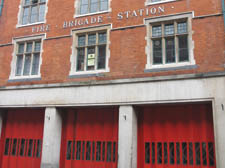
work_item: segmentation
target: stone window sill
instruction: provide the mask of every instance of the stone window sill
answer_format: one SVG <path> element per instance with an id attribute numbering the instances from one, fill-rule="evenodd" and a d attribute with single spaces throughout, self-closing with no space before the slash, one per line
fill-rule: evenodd
<path id="1" fill-rule="evenodd" d="M 30 78 L 19 78 L 9 79 L 8 82 L 26 82 L 33 81 L 37 81 L 41 80 L 41 77 L 32 77 L 34 78 L 28 77 Z"/>
<path id="2" fill-rule="evenodd" d="M 148 0 L 145 2 L 145 6 L 147 6 L 159 4 L 167 3 L 177 1 L 179 0 L 166 0 L 158 2 L 149 2 Z"/>
<path id="3" fill-rule="evenodd" d="M 184 65 L 186 66 L 181 66 L 171 67 L 159 68 L 145 69 L 144 72 L 160 72 L 165 71 L 180 70 L 184 70 L 195 69 L 199 66 L 195 65 Z"/>

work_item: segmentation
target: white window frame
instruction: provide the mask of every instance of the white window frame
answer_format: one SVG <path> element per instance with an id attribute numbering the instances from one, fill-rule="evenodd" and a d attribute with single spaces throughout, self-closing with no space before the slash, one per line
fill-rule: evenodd
<path id="1" fill-rule="evenodd" d="M 73 40 L 73 44 L 71 48 L 72 49 L 72 53 L 70 58 L 71 64 L 70 75 L 75 75 L 90 74 L 94 74 L 108 72 L 110 71 L 109 65 L 110 51 L 109 47 L 110 43 L 110 35 L 111 25 L 102 25 L 104 26 L 99 26 L 82 29 L 74 30 L 72 30 Z M 77 71 L 77 54 L 78 38 L 77 38 L 79 34 L 93 32 L 99 32 L 102 31 L 106 31 L 107 35 L 106 53 L 106 56 L 105 69 L 100 69 L 81 71 Z"/>
<path id="2" fill-rule="evenodd" d="M 76 18 L 86 16 L 95 15 L 100 14 L 107 13 L 112 11 L 111 6 L 111 1 L 113 0 L 108 0 L 108 9 L 103 11 L 99 11 L 91 13 L 84 14 L 80 14 L 81 0 L 76 0 L 74 4 L 75 11 L 74 18 Z"/>
<path id="3" fill-rule="evenodd" d="M 39 78 L 41 77 L 41 73 L 40 73 L 42 61 L 43 45 L 43 41 L 46 37 L 46 35 L 36 35 L 38 36 L 33 36 L 18 38 L 13 39 L 13 43 L 14 49 L 12 54 L 11 71 L 9 78 L 10 79 L 26 79 L 35 78 Z M 37 41 L 35 40 L 40 40 L 41 42 L 40 56 L 39 61 L 39 70 L 37 75 L 26 75 L 16 76 L 16 70 L 17 58 L 18 44 L 22 42 L 33 41 Z"/>
<path id="4" fill-rule="evenodd" d="M 24 5 L 24 1 L 26 0 L 21 0 L 19 7 L 19 10 L 17 18 L 18 21 L 16 26 L 17 28 L 22 27 L 30 26 L 35 25 L 46 23 L 46 19 L 48 8 L 48 0 L 46 0 L 45 5 L 45 10 L 44 19 L 43 21 L 39 21 L 32 23 L 22 24 L 23 17 Z"/>
<path id="5" fill-rule="evenodd" d="M 192 26 L 192 18 L 194 17 L 192 12 L 188 13 L 185 13 L 172 15 L 162 16 L 151 18 L 149 18 L 145 19 L 146 28 L 147 32 L 146 34 L 147 36 L 145 37 L 147 44 L 145 50 L 147 57 L 147 62 L 145 68 L 146 70 L 150 69 L 165 68 L 179 67 L 183 66 L 194 65 L 196 64 L 194 57 L 194 42 L 192 39 L 192 33 L 193 35 Z M 162 64 L 153 64 L 153 54 L 151 38 L 151 28 L 152 28 L 151 24 L 157 23 L 170 21 L 181 20 L 181 19 L 185 19 L 187 20 L 188 30 L 188 49 L 189 61 L 183 62 L 168 63 Z M 163 47 L 163 51 L 165 54 L 165 46 L 161 46 Z M 176 55 L 178 54 L 177 52 Z"/>
<path id="6" fill-rule="evenodd" d="M 152 0 L 146 0 L 145 5 L 146 6 L 159 4 L 171 2 L 177 1 L 179 0 L 163 0 L 156 2 L 152 2 Z"/>

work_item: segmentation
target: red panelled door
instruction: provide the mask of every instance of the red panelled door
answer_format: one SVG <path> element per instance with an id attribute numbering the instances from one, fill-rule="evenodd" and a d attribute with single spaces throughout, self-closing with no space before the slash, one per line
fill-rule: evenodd
<path id="1" fill-rule="evenodd" d="M 61 153 L 60 168 L 116 168 L 117 166 L 118 126 L 118 108 L 91 108 L 89 109 L 75 109 L 69 110 L 64 117 L 62 136 Z"/>
<path id="2" fill-rule="evenodd" d="M 210 104 L 196 104 L 194 105 L 175 105 L 177 106 L 170 105 L 158 106 L 144 107 L 140 113 L 139 119 L 138 138 L 138 168 L 200 168 L 216 168 L 215 156 L 214 139 L 213 125 L 212 108 Z"/>
<path id="3" fill-rule="evenodd" d="M 4 123 L 2 138 L 2 142 L 3 142 L 1 147 L 3 148 L 2 152 L 3 152 L 0 164 L 0 168 L 40 168 L 41 157 L 42 143 L 43 132 L 44 120 L 44 110 L 22 109 L 24 110 L 14 110 L 8 111 L 5 118 Z"/>

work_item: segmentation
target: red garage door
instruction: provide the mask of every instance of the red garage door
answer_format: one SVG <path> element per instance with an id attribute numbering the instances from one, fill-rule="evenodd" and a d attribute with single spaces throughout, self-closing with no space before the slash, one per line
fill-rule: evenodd
<path id="1" fill-rule="evenodd" d="M 209 168 L 216 168 L 215 156 L 214 139 L 213 125 L 212 108 L 210 104 L 196 104 L 194 105 L 178 105 L 174 106 L 170 105 L 145 107 L 141 110 L 139 118 L 138 141 L 138 168 L 184 168 L 182 167 L 189 168 Z"/>
<path id="2" fill-rule="evenodd" d="M 64 117 L 63 129 L 62 134 L 62 146 L 61 155 L 60 168 L 116 168 L 117 166 L 118 126 L 118 108 L 92 108 L 90 109 L 69 110 L 67 114 Z"/>
<path id="3" fill-rule="evenodd" d="M 4 120 L 3 132 L 2 137 L 2 153 L 3 151 L 2 157 L 0 160 L 0 167 L 3 168 L 40 168 L 41 157 L 42 141 L 44 121 L 44 114 L 43 110 L 32 110 L 24 109 L 22 110 L 14 110 L 8 111 Z"/>

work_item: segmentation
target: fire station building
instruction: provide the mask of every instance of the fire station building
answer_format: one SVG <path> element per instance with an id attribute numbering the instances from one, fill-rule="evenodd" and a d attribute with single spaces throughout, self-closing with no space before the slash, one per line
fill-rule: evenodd
<path id="1" fill-rule="evenodd" d="M 0 0 L 0 168 L 217 168 L 225 168 L 225 30 L 225 13 L 224 0 L 69 0 Z"/>

